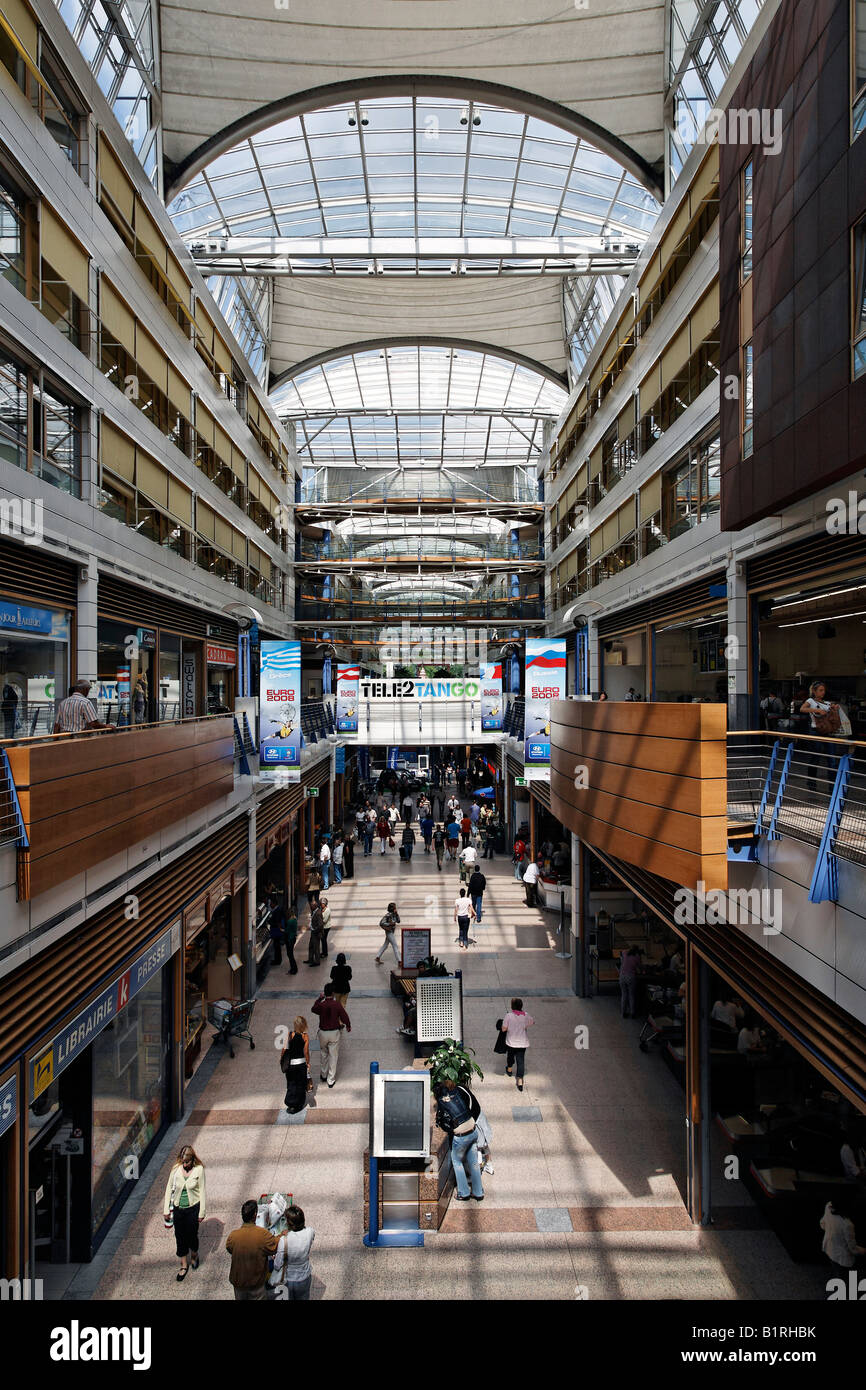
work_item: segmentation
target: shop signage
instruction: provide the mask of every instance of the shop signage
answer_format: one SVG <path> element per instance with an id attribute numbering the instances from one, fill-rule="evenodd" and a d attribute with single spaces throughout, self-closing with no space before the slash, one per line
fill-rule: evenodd
<path id="1" fill-rule="evenodd" d="M 527 785 L 527 778 L 523 777 L 515 777 L 514 782 L 515 786 L 523 787 Z"/>
<path id="2" fill-rule="evenodd" d="M 195 650 L 184 647 L 182 662 L 182 716 L 186 718 L 195 716 L 196 712 L 197 677 L 197 663 Z"/>
<path id="3" fill-rule="evenodd" d="M 237 663 L 237 653 L 235 649 L 222 646 L 208 644 L 206 648 L 206 658 L 207 664 L 228 667 L 234 667 Z"/>
<path id="4" fill-rule="evenodd" d="M 301 740 L 300 716 L 301 656 L 300 641 L 261 641 L 260 698 L 260 766 L 263 771 L 268 768 L 279 769 L 281 781 L 300 782 Z"/>
<path id="5" fill-rule="evenodd" d="M 481 692 L 481 725 L 483 731 L 501 731 L 503 726 L 502 671 L 501 663 L 482 663 L 480 676 Z"/>
<path id="6" fill-rule="evenodd" d="M 46 610 L 30 606 L 20 605 L 5 599 L 0 599 L 0 627 L 7 629 L 57 635 L 55 625 L 60 622 L 66 636 L 67 626 L 66 615 L 54 610 Z"/>
<path id="7" fill-rule="evenodd" d="M 436 680 L 404 679 L 381 680 L 363 679 L 360 683 L 360 697 L 366 700 L 391 700 L 410 699 L 435 701 L 477 699 L 481 690 L 481 681 L 472 678 L 451 680 Z"/>
<path id="8" fill-rule="evenodd" d="M 550 700 L 565 698 L 566 682 L 566 639 L 527 638 L 525 649 L 525 718 L 524 763 L 527 780 L 548 780 L 550 771 Z"/>
<path id="9" fill-rule="evenodd" d="M 103 990 L 97 998 L 74 1018 L 30 1064 L 31 1099 L 36 1099 L 51 1083 L 95 1038 L 166 963 L 172 955 L 173 928 L 168 928 L 158 940 L 134 962 L 132 966 Z"/>
<path id="10" fill-rule="evenodd" d="M 17 1117 L 17 1077 L 13 1075 L 0 1085 L 0 1136 L 13 1125 Z"/>
<path id="11" fill-rule="evenodd" d="M 137 628 L 137 638 L 140 650 L 147 651 L 156 651 L 156 631 L 152 629 Z"/>
<path id="12" fill-rule="evenodd" d="M 358 732 L 358 694 L 360 674 L 360 667 L 341 664 L 337 667 L 336 690 L 336 724 L 338 732 Z"/>

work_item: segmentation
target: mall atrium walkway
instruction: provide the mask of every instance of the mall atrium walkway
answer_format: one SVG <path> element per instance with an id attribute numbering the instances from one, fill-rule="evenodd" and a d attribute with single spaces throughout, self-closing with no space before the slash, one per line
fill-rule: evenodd
<path id="1" fill-rule="evenodd" d="M 234 1057 L 204 1058 L 205 1086 L 167 1155 L 132 1221 L 121 1217 L 107 1241 L 112 1257 L 99 1283 L 84 1266 L 66 1297 L 200 1299 L 231 1299 L 224 1235 L 238 1224 L 241 1201 L 271 1190 L 291 1191 L 315 1231 L 313 1299 L 574 1299 L 650 1299 L 782 1299 L 823 1297 L 820 1266 L 796 1266 L 741 1193 L 718 1211 L 715 1230 L 693 1229 L 684 1206 L 683 1093 L 655 1051 L 646 1057 L 636 1048 L 640 1023 L 620 1020 L 618 998 L 576 999 L 569 988 L 570 963 L 557 959 L 556 915 L 527 908 L 507 857 L 488 864 L 483 920 L 470 953 L 457 952 L 452 915 L 458 880 L 456 865 L 437 868 L 421 847 L 407 867 L 394 852 L 355 857 L 355 879 L 330 890 L 333 919 L 329 959 L 319 967 L 305 966 L 306 931 L 300 941 L 298 976 L 272 966 L 260 990 L 254 1018 L 255 1052 L 241 1041 Z M 464 973 L 466 1038 L 486 1074 L 477 1089 L 493 1129 L 494 1176 L 485 1176 L 485 1203 L 451 1206 L 441 1232 L 426 1234 L 424 1249 L 367 1250 L 362 1245 L 363 1153 L 367 1140 L 368 1073 L 371 1059 L 387 1070 L 412 1064 L 411 1045 L 395 1033 L 402 1011 L 389 990 L 389 966 L 373 963 L 383 937 L 377 924 L 390 898 L 397 901 L 403 924 L 432 924 L 434 952 Z M 342 1043 L 337 1085 L 320 1087 L 315 1050 L 316 1103 L 299 1122 L 287 1123 L 273 1031 L 299 1013 L 306 1015 L 340 950 L 354 969 L 348 1009 L 354 1029 Z M 162 1198 L 171 1161 L 182 1142 L 192 1144 L 206 1165 L 208 1214 L 202 1229 L 201 1266 L 178 1285 L 173 1237 L 162 1225 Z M 492 1051 L 496 1022 L 517 992 L 535 1019 L 522 1096 Z M 575 1027 L 589 1024 L 589 1050 L 574 1050 Z"/>

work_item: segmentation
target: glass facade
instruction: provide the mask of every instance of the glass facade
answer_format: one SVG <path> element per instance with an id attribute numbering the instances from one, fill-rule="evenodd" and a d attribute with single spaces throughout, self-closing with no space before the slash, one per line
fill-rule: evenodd
<path id="1" fill-rule="evenodd" d="M 168 974 L 165 968 L 148 981 L 142 989 L 112 1020 L 93 1043 L 93 1126 L 91 1152 L 92 1198 L 91 1218 L 94 1236 L 98 1233 L 117 1202 L 137 1177 L 144 1155 L 167 1121 L 170 1054 L 163 1039 L 168 1038 L 167 1013 Z"/>
<path id="2" fill-rule="evenodd" d="M 69 677 L 71 613 L 66 610 L 37 608 L 0 596 L 0 674 L 2 729 L 2 738 L 22 738 L 52 733 L 58 702 L 67 696 Z"/>

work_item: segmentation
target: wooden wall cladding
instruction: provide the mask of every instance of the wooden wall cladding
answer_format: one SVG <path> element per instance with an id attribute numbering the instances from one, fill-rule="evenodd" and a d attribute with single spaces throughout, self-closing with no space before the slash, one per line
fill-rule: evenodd
<path id="1" fill-rule="evenodd" d="M 232 792 L 234 781 L 234 740 L 232 716 L 217 716 L 109 734 L 63 735 L 40 741 L 5 744 L 31 848 L 20 852 L 19 897 L 30 898 L 116 854 Z"/>
<path id="2" fill-rule="evenodd" d="M 712 889 L 727 889 L 726 706 L 658 703 L 556 701 L 551 703 L 551 802 L 553 814 L 585 843 L 693 890 L 700 879 Z M 586 767 L 586 787 L 575 787 L 575 768 Z"/>

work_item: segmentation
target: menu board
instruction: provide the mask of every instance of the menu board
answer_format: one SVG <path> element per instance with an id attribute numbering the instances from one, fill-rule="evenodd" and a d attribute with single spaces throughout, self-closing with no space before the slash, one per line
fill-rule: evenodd
<path id="1" fill-rule="evenodd" d="M 420 961 L 430 956 L 431 952 L 431 928 L 403 928 L 401 934 L 401 956 L 403 969 L 415 969 Z"/>

